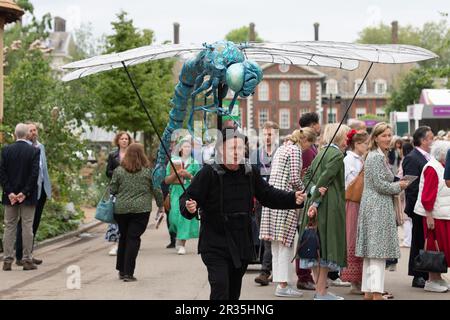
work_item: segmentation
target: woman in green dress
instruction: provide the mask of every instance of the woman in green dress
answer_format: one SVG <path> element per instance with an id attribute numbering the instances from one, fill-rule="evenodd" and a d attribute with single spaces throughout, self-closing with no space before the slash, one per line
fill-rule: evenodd
<path id="1" fill-rule="evenodd" d="M 346 147 L 346 135 L 350 128 L 344 125 L 338 131 L 333 141 L 331 140 L 339 124 L 328 124 L 325 128 L 322 140 L 323 147 L 312 163 L 304 179 L 304 184 L 308 185 L 313 171 L 317 169 L 316 173 L 308 187 L 307 194 L 309 194 L 305 207 L 306 212 L 303 216 L 300 235 L 307 225 L 310 218 L 316 218 L 320 242 L 320 259 L 300 259 L 300 269 L 306 269 L 312 268 L 316 281 L 316 293 L 313 300 L 342 300 L 343 298 L 328 292 L 326 288 L 328 271 L 339 271 L 346 266 L 346 224 L 345 201 L 344 154 Z M 330 146 L 322 161 L 318 164 L 328 145 Z M 327 188 L 326 194 L 322 196 L 321 188 Z"/>
<path id="2" fill-rule="evenodd" d="M 200 237 L 199 236 L 199 221 L 196 219 L 188 220 L 181 215 L 179 207 L 179 198 L 183 193 L 183 189 L 179 182 L 177 177 L 170 164 L 167 165 L 165 183 L 169 185 L 170 198 L 169 231 L 176 233 L 177 242 L 179 243 L 178 254 L 183 255 L 186 253 L 185 246 L 186 240 Z M 191 155 L 192 145 L 190 140 L 182 140 L 180 144 L 179 157 L 173 157 L 172 160 L 176 166 L 180 168 L 177 171 L 184 183 L 184 187 L 186 188 L 190 185 L 191 181 L 200 169 L 199 163 L 195 161 Z"/>

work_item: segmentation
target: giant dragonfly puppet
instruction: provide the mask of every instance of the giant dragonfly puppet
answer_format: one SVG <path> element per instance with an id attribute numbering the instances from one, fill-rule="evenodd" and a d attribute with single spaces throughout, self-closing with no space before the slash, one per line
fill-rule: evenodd
<path id="1" fill-rule="evenodd" d="M 404 45 L 367 45 L 332 42 L 318 42 L 247 43 L 237 44 L 227 41 L 219 41 L 212 44 L 194 45 L 171 44 L 146 46 L 122 52 L 99 56 L 71 63 L 62 68 L 72 71 L 64 76 L 64 82 L 118 68 L 124 69 L 151 124 L 154 128 L 160 142 L 156 164 L 153 176 L 154 184 L 160 186 L 165 176 L 167 160 L 177 173 L 170 157 L 170 144 L 171 134 L 182 126 L 190 107 L 188 129 L 192 131 L 193 117 L 195 111 L 216 113 L 220 116 L 230 114 L 237 98 L 251 96 L 264 76 L 258 63 L 275 63 L 282 64 L 332 67 L 350 70 L 358 68 L 360 60 L 370 62 L 370 66 L 343 117 L 345 119 L 360 89 L 368 75 L 374 63 L 383 63 L 392 64 L 416 62 L 436 58 L 435 54 L 419 47 Z M 184 62 L 174 94 L 168 123 L 162 136 L 158 133 L 146 106 L 133 80 L 128 67 L 154 60 L 178 57 L 182 58 L 190 54 L 196 54 Z M 213 96 L 213 101 L 210 105 L 196 106 L 196 96 L 201 93 Z M 230 89 L 236 92 L 227 110 L 222 107 L 222 100 Z M 335 134 L 335 136 L 342 124 L 342 120 Z M 177 178 L 183 187 L 180 177 Z"/>

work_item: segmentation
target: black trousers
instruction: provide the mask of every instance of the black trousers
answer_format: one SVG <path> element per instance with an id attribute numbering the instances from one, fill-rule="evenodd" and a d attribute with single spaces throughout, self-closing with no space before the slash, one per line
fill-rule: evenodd
<path id="1" fill-rule="evenodd" d="M 170 238 L 170 242 L 171 244 L 175 244 L 176 242 L 176 234 L 175 232 L 171 232 L 169 231 Z M 166 211 L 165 214 L 166 212 L 166 219 L 167 229 L 170 230 L 170 226 L 169 217 L 170 211 Z"/>
<path id="2" fill-rule="evenodd" d="M 411 218 L 412 218 L 413 227 L 412 228 L 412 236 L 410 252 L 409 261 L 408 271 L 408 275 L 416 277 L 422 277 L 426 280 L 428 280 L 428 273 L 421 272 L 415 271 L 413 266 L 414 258 L 418 255 L 420 250 L 424 248 L 424 244 L 425 240 L 423 226 L 423 217 L 418 215 L 414 213 Z"/>
<path id="3" fill-rule="evenodd" d="M 145 232 L 149 221 L 150 213 L 146 213 L 114 214 L 114 217 L 119 227 L 120 236 L 118 245 L 116 269 L 124 275 L 134 276 L 136 261 L 140 247 L 142 234 Z"/>
<path id="4" fill-rule="evenodd" d="M 44 188 L 42 185 L 42 189 L 41 196 L 36 206 L 34 218 L 33 223 L 33 247 L 34 245 L 34 240 L 38 230 L 40 223 L 43 211 L 47 198 L 47 196 L 44 190 Z M 22 228 L 21 219 L 19 219 L 16 236 L 16 259 L 18 260 L 22 260 L 23 256 Z"/>
<path id="5" fill-rule="evenodd" d="M 242 279 L 247 269 L 248 263 L 243 263 L 242 267 L 237 269 L 235 267 L 231 258 L 226 258 L 218 253 L 202 253 L 201 256 L 203 261 L 207 268 L 208 274 L 208 279 L 211 289 L 210 300 L 239 300 L 242 283 Z"/>
<path id="6" fill-rule="evenodd" d="M 261 240 L 257 239 L 258 242 L 259 240 L 260 246 L 261 246 L 260 251 L 262 250 L 263 254 L 261 264 L 261 271 L 267 274 L 271 274 L 272 270 L 272 260 L 271 241 Z M 260 226 L 261 222 L 262 210 L 262 206 L 258 203 L 255 210 L 256 214 L 256 220 L 258 229 L 257 231 L 258 236 L 259 234 Z"/>

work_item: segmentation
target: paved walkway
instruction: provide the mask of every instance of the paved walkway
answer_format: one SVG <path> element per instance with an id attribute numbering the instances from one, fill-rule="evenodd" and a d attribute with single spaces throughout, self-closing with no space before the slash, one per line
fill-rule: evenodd
<path id="1" fill-rule="evenodd" d="M 187 256 L 177 256 L 175 249 L 165 249 L 169 239 L 164 223 L 159 230 L 154 229 L 154 214 L 151 218 L 152 223 L 143 237 L 135 275 L 139 281 L 132 283 L 125 283 L 118 280 L 115 268 L 115 258 L 107 255 L 111 245 L 104 240 L 105 225 L 103 224 L 77 237 L 73 237 L 36 250 L 35 256 L 45 261 L 36 271 L 23 271 L 15 265 L 12 272 L 0 272 L 0 299 L 163 299 L 185 300 L 200 299 L 209 299 L 209 287 L 206 270 L 196 252 L 197 241 L 193 240 L 187 243 Z M 424 292 L 423 290 L 410 287 L 411 278 L 406 275 L 408 249 L 403 249 L 397 272 L 386 272 L 386 290 L 393 293 L 396 299 L 418 299 L 443 300 L 450 299 L 450 293 L 440 294 Z M 258 273 L 259 266 L 253 265 L 244 277 L 241 299 L 273 300 L 278 298 L 274 296 L 275 284 L 263 287 L 254 283 L 254 278 Z M 349 288 L 331 288 L 336 293 L 342 295 L 347 299 L 361 299 L 361 296 L 348 295 Z M 76 276 L 69 273 L 80 269 L 81 289 L 68 289 L 67 281 L 70 287 L 76 285 Z M 304 300 L 312 300 L 313 292 L 305 292 Z"/>

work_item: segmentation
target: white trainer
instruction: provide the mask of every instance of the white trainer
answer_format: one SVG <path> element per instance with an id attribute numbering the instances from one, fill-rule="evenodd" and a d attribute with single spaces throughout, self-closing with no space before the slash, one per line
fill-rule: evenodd
<path id="1" fill-rule="evenodd" d="M 323 295 L 323 296 L 316 293 L 313 298 L 313 300 L 344 300 L 344 298 L 342 297 L 329 292 L 327 294 Z"/>
<path id="2" fill-rule="evenodd" d="M 117 256 L 118 246 L 114 246 L 109 252 L 108 255 L 111 256 Z"/>
<path id="3" fill-rule="evenodd" d="M 448 287 L 446 286 L 441 285 L 440 282 L 436 281 L 426 281 L 424 289 L 426 291 L 432 292 L 443 293 L 448 291 Z"/>
<path id="4" fill-rule="evenodd" d="M 440 285 L 448 288 L 449 290 L 450 288 L 450 283 L 448 283 L 445 279 L 441 279 L 437 281 Z"/>
<path id="5" fill-rule="evenodd" d="M 179 254 L 177 255 L 185 255 L 186 253 L 185 247 L 184 246 L 180 246 L 177 253 Z"/>
<path id="6" fill-rule="evenodd" d="M 345 282 L 343 281 L 339 278 L 338 278 L 335 280 L 327 279 L 328 284 L 329 286 L 340 287 L 350 287 L 351 285 L 351 283 L 349 282 Z"/>
<path id="7" fill-rule="evenodd" d="M 303 293 L 300 291 L 288 285 L 287 287 L 283 288 L 279 285 L 277 285 L 275 293 L 276 296 L 281 297 L 299 298 L 303 296 Z"/>

